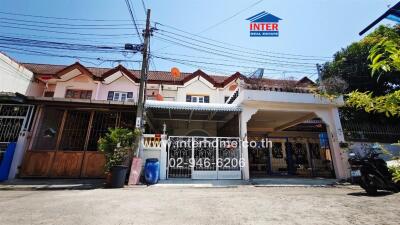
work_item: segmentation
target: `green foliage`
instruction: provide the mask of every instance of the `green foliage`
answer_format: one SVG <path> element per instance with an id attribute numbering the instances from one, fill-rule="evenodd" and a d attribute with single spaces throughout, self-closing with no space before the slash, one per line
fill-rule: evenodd
<path id="1" fill-rule="evenodd" d="M 321 98 L 319 99 L 327 99 L 332 102 L 340 96 L 340 94 L 338 93 L 332 93 L 325 91 L 320 90 L 316 90 L 311 92 L 315 95 L 314 96 Z"/>
<path id="2" fill-rule="evenodd" d="M 396 76 L 400 78 L 398 72 L 400 72 L 400 36 L 393 33 L 387 32 L 387 36 L 380 38 L 381 39 L 375 38 L 375 42 L 370 51 L 368 58 L 371 62 L 370 68 L 372 69 L 371 73 L 374 77 L 379 71 L 378 81 L 383 73 L 388 73 L 392 76 Z M 376 112 L 385 114 L 387 117 L 396 116 L 400 116 L 400 91 L 397 90 L 381 96 L 374 96 L 374 93 L 370 91 L 364 92 L 354 91 L 348 94 L 347 105 L 360 109 L 363 109 L 367 112 Z"/>
<path id="3" fill-rule="evenodd" d="M 370 52 L 375 48 L 378 56 L 382 51 L 382 49 L 375 46 L 382 42 L 382 40 L 388 40 L 398 44 L 400 39 L 400 27 L 380 26 L 373 32 L 358 42 L 355 42 L 335 53 L 333 61 L 325 63 L 322 70 L 322 76 L 324 81 L 332 77 L 341 77 L 348 85 L 346 92 L 358 90 L 362 92 L 369 91 L 373 92 L 374 96 L 384 95 L 393 91 L 397 90 L 396 86 L 400 84 L 400 71 L 380 71 L 379 80 L 371 76 L 373 68 L 370 65 Z M 379 59 L 383 59 L 382 55 Z"/>
<path id="4" fill-rule="evenodd" d="M 362 109 L 369 113 L 372 112 L 384 113 L 388 117 L 392 117 L 390 116 L 396 117 L 400 116 L 400 90 L 383 96 L 374 97 L 372 92 L 362 92 L 354 91 L 348 94 L 347 95 L 347 99 L 346 104 L 351 107 Z"/>
<path id="5" fill-rule="evenodd" d="M 396 167 L 392 166 L 394 167 L 389 167 L 389 170 L 392 174 L 392 180 L 397 183 L 400 183 L 400 167 L 398 166 Z"/>
<path id="6" fill-rule="evenodd" d="M 379 26 L 377 29 L 360 41 L 353 43 L 337 52 L 334 56 L 333 61 L 325 63 L 322 70 L 323 83 L 333 77 L 341 77 L 348 85 L 343 88 L 345 93 L 351 93 L 345 96 L 345 100 L 349 98 L 347 106 L 340 109 L 340 114 L 342 122 L 348 122 L 355 123 L 367 121 L 371 123 L 382 124 L 386 123 L 399 124 L 398 117 L 386 117 L 398 112 L 393 106 L 396 106 L 396 94 L 383 98 L 379 98 L 379 96 L 384 96 L 399 90 L 400 84 L 400 70 L 394 70 L 392 66 L 390 70 L 377 70 L 383 64 L 371 66 L 372 61 L 379 62 L 384 59 L 384 55 L 378 56 L 384 52 L 393 51 L 393 47 L 382 41 L 387 40 L 397 43 L 400 38 L 400 26 Z M 326 88 L 329 95 L 330 89 L 336 89 L 341 86 L 334 82 L 327 82 Z M 389 45 L 388 50 L 376 47 L 375 46 L 379 44 L 384 47 Z M 383 99 L 392 101 L 387 103 L 382 103 Z M 371 112 L 382 112 L 385 114 L 375 113 L 366 113 L 366 111 Z M 371 76 L 373 69 L 376 76 L 372 76 Z M 373 50 L 375 55 L 369 56 Z M 373 106 L 379 106 L 375 110 Z M 392 61 L 397 60 L 395 56 Z M 385 105 L 390 108 L 385 109 Z M 361 107 L 366 105 L 366 108 Z"/>
<path id="7" fill-rule="evenodd" d="M 111 167 L 118 165 L 123 165 L 127 163 L 133 155 L 135 150 L 135 137 L 141 133 L 137 130 L 133 131 L 123 128 L 109 128 L 109 132 L 102 138 L 100 138 L 98 142 L 100 151 L 104 152 L 106 159 L 106 171 L 110 171 Z"/>
<path id="8" fill-rule="evenodd" d="M 372 76 L 376 75 L 376 73 L 381 71 L 385 72 L 400 71 L 400 44 L 399 46 L 400 41 L 396 40 L 392 40 L 385 38 L 378 43 L 374 45 L 370 52 L 368 59 L 371 60 Z"/>

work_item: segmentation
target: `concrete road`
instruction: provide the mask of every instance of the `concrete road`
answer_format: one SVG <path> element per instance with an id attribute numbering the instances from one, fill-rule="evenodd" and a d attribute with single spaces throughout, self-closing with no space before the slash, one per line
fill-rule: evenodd
<path id="1" fill-rule="evenodd" d="M 240 186 L 235 188 L 195 188 L 173 187 L 139 187 L 116 190 L 108 189 L 79 190 L 35 191 L 0 191 L 0 224 L 4 225 L 11 224 L 71 224 L 75 225 L 86 224 L 106 225 L 123 224 L 320 224 L 400 224 L 400 194 L 382 194 L 376 197 L 367 197 L 362 190 L 356 187 L 319 188 L 315 187 L 266 187 Z"/>

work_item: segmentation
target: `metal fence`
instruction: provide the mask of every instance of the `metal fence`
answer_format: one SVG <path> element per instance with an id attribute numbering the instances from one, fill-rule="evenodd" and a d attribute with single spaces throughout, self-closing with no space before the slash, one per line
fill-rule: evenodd
<path id="1" fill-rule="evenodd" d="M 355 141 L 370 142 L 393 143 L 397 142 L 400 138 L 400 125 L 384 124 L 358 123 L 342 122 L 342 126 L 346 141 Z"/>
<path id="2" fill-rule="evenodd" d="M 170 136 L 168 146 L 168 178 L 181 178 L 204 179 L 241 179 L 241 171 L 242 163 L 240 141 L 238 137 L 202 137 L 174 136 Z"/>

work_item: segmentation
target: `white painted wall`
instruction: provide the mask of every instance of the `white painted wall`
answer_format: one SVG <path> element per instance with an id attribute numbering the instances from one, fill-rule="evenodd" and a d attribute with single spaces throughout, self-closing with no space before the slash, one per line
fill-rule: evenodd
<path id="1" fill-rule="evenodd" d="M 332 100 L 332 101 L 326 98 L 320 97 L 313 94 L 307 93 L 299 93 L 281 92 L 271 91 L 249 90 L 244 90 L 244 88 L 241 92 L 239 99 L 240 99 L 240 102 L 245 101 L 258 101 L 276 103 L 292 103 L 307 104 L 318 105 L 316 104 L 322 105 L 343 106 L 344 104 L 343 97 L 341 96 L 336 99 Z"/>
<path id="2" fill-rule="evenodd" d="M 223 104 L 224 102 L 224 98 L 225 96 L 229 96 L 234 92 L 229 90 L 230 85 L 225 86 L 227 87 L 221 88 L 217 88 L 212 85 L 214 84 L 212 84 L 202 77 L 199 76 L 189 81 L 183 86 L 178 86 L 177 96 L 177 100 L 176 101 L 182 102 L 186 102 L 186 95 L 196 95 L 203 96 L 201 95 L 207 96 L 207 94 L 210 98 L 210 103 L 219 103 Z"/>
<path id="3" fill-rule="evenodd" d="M 30 83 L 33 77 L 33 73 L 4 54 L 0 53 L 0 80 L 1 78 L 0 87 L 0 92 L 13 92 L 13 93 L 17 92 L 25 95 L 29 88 Z"/>

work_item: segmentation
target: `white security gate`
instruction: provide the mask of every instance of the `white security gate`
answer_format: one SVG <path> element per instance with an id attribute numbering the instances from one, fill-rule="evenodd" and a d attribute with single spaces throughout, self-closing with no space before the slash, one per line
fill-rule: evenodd
<path id="1" fill-rule="evenodd" d="M 169 137 L 168 160 L 168 178 L 181 178 L 204 179 L 241 179 L 241 169 L 244 165 L 244 161 L 241 157 L 241 146 L 238 137 L 198 137 L 176 136 Z"/>
<path id="2" fill-rule="evenodd" d="M 19 136 L 20 132 L 28 129 L 33 113 L 34 105 L 16 104 L 0 104 L 0 162 L 2 158 L 5 150 L 10 142 L 16 142 Z"/>

